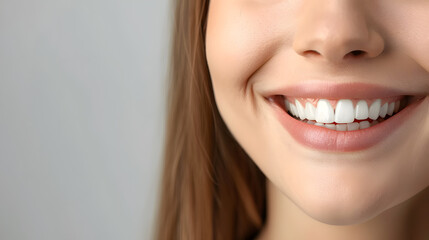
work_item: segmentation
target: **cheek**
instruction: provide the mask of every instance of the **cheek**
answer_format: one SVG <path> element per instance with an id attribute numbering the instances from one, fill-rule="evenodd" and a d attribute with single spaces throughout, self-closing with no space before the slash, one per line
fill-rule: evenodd
<path id="1" fill-rule="evenodd" d="M 379 23 L 386 31 L 392 48 L 401 52 L 414 60 L 419 65 L 423 68 L 426 73 L 429 71 L 429 48 L 429 26 L 428 21 L 429 1 L 390 1 L 383 4 L 383 7 L 379 7 L 373 11 L 377 11 L 377 15 L 373 16 L 382 16 Z"/>
<path id="2" fill-rule="evenodd" d="M 284 23 L 292 20 L 295 16 L 287 13 L 292 11 L 291 6 L 285 7 L 277 6 L 274 0 L 269 0 L 264 3 L 253 0 L 215 0 L 210 3 L 207 22 L 206 43 L 206 55 L 217 106 L 223 119 L 233 134 L 242 145 L 249 141 L 249 136 L 261 137 L 268 133 L 260 127 L 265 124 L 264 115 L 261 111 L 264 99 L 253 90 L 254 75 L 273 55 L 276 51 L 287 43 L 286 39 L 292 39 L 286 34 L 291 32 L 290 25 Z M 252 145 L 257 145 L 256 139 Z M 259 133 L 257 129 L 261 129 Z"/>
<path id="3" fill-rule="evenodd" d="M 410 72 L 414 73 L 413 77 L 425 79 L 425 86 L 420 86 L 425 90 L 429 84 L 428 74 L 429 70 L 429 26 L 428 21 L 429 1 L 419 1 L 403 2 L 399 1 L 392 4 L 383 4 L 387 7 L 377 9 L 379 16 L 383 16 L 381 25 L 387 30 L 387 34 L 395 51 L 399 51 L 407 58 L 412 59 L 414 68 L 410 68 Z M 426 102 L 426 112 L 421 112 L 420 121 L 415 125 L 420 126 L 415 133 L 411 135 L 410 139 L 404 140 L 402 144 L 402 152 L 409 157 L 409 161 L 403 161 L 404 164 L 403 169 L 409 169 L 409 176 L 404 177 L 412 179 L 412 176 L 422 176 L 421 180 L 429 185 L 429 175 L 423 172 L 429 171 L 429 147 L 429 117 L 429 100 L 427 97 Z"/>
<path id="4" fill-rule="evenodd" d="M 207 25 L 206 42 L 206 54 L 214 91 L 217 106 L 222 117 L 231 132 L 240 144 L 260 168 L 265 172 L 269 172 L 267 168 L 272 168 L 281 164 L 282 156 L 287 149 L 284 141 L 280 141 L 276 133 L 280 133 L 282 128 L 272 114 L 267 112 L 265 99 L 259 95 L 253 90 L 254 74 L 269 58 L 291 38 L 286 36 L 290 30 L 285 22 L 285 16 L 293 17 L 285 14 L 285 10 L 274 5 L 266 6 L 254 3 L 232 0 L 214 0 L 210 5 Z"/>
<path id="5" fill-rule="evenodd" d="M 289 31 L 288 25 L 283 23 L 293 20 L 293 16 L 285 17 L 289 15 L 283 8 L 276 8 L 276 5 L 263 5 L 254 1 L 222 0 L 215 0 L 210 3 L 207 25 L 206 40 L 206 50 L 207 60 L 216 94 L 220 91 L 224 91 L 226 87 L 232 93 L 236 93 L 247 87 L 247 84 L 253 73 L 269 59 L 278 48 L 285 43 L 285 33 Z"/>
<path id="6" fill-rule="evenodd" d="M 401 35 L 405 43 L 406 41 L 406 50 L 408 50 L 410 57 L 416 60 L 417 63 L 424 68 L 427 73 L 429 70 L 429 26 L 428 22 L 429 1 L 426 7 L 425 5 L 424 11 L 420 10 L 415 10 L 411 17 L 407 16 L 407 21 L 408 25 L 406 28 L 404 25 L 404 33 Z"/>
<path id="7" fill-rule="evenodd" d="M 206 48 L 207 60 L 216 94 L 219 88 L 228 88 L 232 87 L 235 91 L 244 84 L 245 77 L 245 73 L 252 71 L 248 65 L 249 60 L 243 57 L 247 56 L 252 59 L 255 57 L 251 55 L 250 49 L 255 47 L 255 43 L 246 39 L 247 33 L 243 28 L 244 22 L 241 16 L 237 14 L 233 7 L 225 9 L 223 1 L 213 1 L 210 6 L 207 25 L 206 42 Z"/>

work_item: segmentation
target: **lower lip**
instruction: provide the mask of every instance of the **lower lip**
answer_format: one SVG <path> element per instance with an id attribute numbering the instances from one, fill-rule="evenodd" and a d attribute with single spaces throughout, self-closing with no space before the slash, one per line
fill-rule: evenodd
<path id="1" fill-rule="evenodd" d="M 275 104 L 271 103 L 274 107 L 277 115 L 281 123 L 284 127 L 291 135 L 295 140 L 305 146 L 315 149 L 327 151 L 342 152 L 347 152 L 363 150 L 374 146 L 390 135 L 406 121 L 423 101 L 419 100 L 408 106 L 390 118 L 369 128 L 353 131 L 339 131 L 331 130 L 326 128 L 308 124 L 295 119 L 286 113 L 282 108 Z"/>

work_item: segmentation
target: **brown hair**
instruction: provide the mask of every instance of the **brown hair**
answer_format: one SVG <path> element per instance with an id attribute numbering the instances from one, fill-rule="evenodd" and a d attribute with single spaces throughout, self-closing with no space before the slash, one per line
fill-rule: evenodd
<path id="1" fill-rule="evenodd" d="M 182 239 L 187 240 L 249 239 L 255 236 L 261 228 L 265 220 L 265 177 L 232 136 L 221 118 L 216 105 L 205 55 L 205 32 L 209 0 L 175 0 L 175 9 L 170 71 L 169 94 L 167 110 L 167 120 L 163 171 L 159 209 L 155 233 L 158 240 Z"/>

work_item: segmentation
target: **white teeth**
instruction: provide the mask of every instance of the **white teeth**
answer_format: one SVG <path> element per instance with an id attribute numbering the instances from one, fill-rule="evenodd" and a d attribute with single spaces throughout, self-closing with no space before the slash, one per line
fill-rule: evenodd
<path id="1" fill-rule="evenodd" d="M 354 123 L 340 124 L 327 124 L 311 121 L 312 123 L 310 124 L 317 126 L 327 128 L 332 130 L 341 131 L 355 131 L 361 129 L 365 129 L 375 125 L 379 123 L 378 121 L 373 121 L 370 123 L 367 121 L 363 121 L 359 123 L 355 122 Z M 308 124 L 310 122 L 309 120 Z"/>
<path id="2" fill-rule="evenodd" d="M 291 112 L 290 104 L 288 100 L 285 100 L 285 104 L 287 111 Z"/>
<path id="3" fill-rule="evenodd" d="M 305 119 L 305 111 L 303 107 L 300 102 L 296 99 L 295 101 L 296 107 L 298 111 L 298 115 L 300 119 Z"/>
<path id="4" fill-rule="evenodd" d="M 386 116 L 388 109 L 388 103 L 385 103 L 380 109 L 380 114 L 379 116 L 383 118 Z"/>
<path id="5" fill-rule="evenodd" d="M 395 102 L 394 113 L 397 113 L 399 111 L 400 105 L 400 101 L 397 101 Z"/>
<path id="6" fill-rule="evenodd" d="M 369 109 L 368 117 L 373 120 L 376 120 L 379 116 L 381 104 L 381 100 L 380 99 L 376 99 L 372 104 Z"/>
<path id="7" fill-rule="evenodd" d="M 311 103 L 307 102 L 305 108 L 305 115 L 308 120 L 315 120 L 315 115 L 316 109 Z"/>
<path id="8" fill-rule="evenodd" d="M 316 110 L 315 119 L 317 122 L 322 123 L 330 123 L 334 122 L 334 110 L 330 104 L 328 100 L 322 99 L 318 101 Z"/>
<path id="9" fill-rule="evenodd" d="M 327 99 L 321 99 L 317 101 L 317 108 L 309 101 L 304 101 L 304 105 L 296 98 L 294 104 L 285 99 L 285 107 L 290 114 L 306 123 L 313 125 L 320 126 L 330 129 L 340 131 L 351 131 L 368 128 L 380 122 L 382 122 L 387 115 L 391 116 L 395 113 L 399 111 L 400 101 L 392 102 L 386 102 L 381 107 L 381 99 L 376 99 L 369 108 L 366 100 L 360 100 L 356 103 L 356 107 L 353 106 L 353 101 L 349 99 L 342 99 L 338 100 L 335 110 Z M 369 123 L 369 121 L 355 122 L 355 119 L 360 120 L 369 119 L 375 120 Z"/>
<path id="10" fill-rule="evenodd" d="M 295 105 L 294 104 L 290 104 L 291 112 L 293 116 L 297 117 L 298 115 L 298 111 Z"/>
<path id="11" fill-rule="evenodd" d="M 392 116 L 394 111 L 395 105 L 395 103 L 393 102 L 389 104 L 388 107 L 387 114 L 391 116 Z"/>
<path id="12" fill-rule="evenodd" d="M 355 122 L 353 123 L 348 123 L 347 126 L 347 130 L 350 131 L 358 130 L 360 126 L 359 123 Z"/>
<path id="13" fill-rule="evenodd" d="M 365 129 L 370 127 L 370 123 L 367 121 L 363 121 L 359 123 L 359 128 L 361 129 Z"/>
<path id="14" fill-rule="evenodd" d="M 379 123 L 376 119 L 374 122 L 373 120 L 370 124 L 371 127 Z"/>
<path id="15" fill-rule="evenodd" d="M 347 124 L 337 124 L 336 126 L 336 130 L 339 131 L 347 131 Z"/>
<path id="16" fill-rule="evenodd" d="M 346 99 L 342 99 L 337 102 L 337 103 L 335 111 L 335 122 L 338 123 L 352 123 L 354 120 L 354 116 L 355 116 L 354 112 L 353 103 L 351 100 Z"/>
<path id="17" fill-rule="evenodd" d="M 357 104 L 356 106 L 355 117 L 358 120 L 363 120 L 368 118 L 368 106 L 366 101 L 364 100 L 360 100 Z"/>

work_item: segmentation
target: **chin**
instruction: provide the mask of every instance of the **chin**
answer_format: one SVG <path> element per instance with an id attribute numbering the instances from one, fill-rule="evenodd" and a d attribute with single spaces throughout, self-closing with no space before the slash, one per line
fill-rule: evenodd
<path id="1" fill-rule="evenodd" d="M 394 191 L 394 187 L 388 185 L 384 185 L 376 181 L 371 182 L 370 180 L 362 181 L 350 181 L 350 179 L 344 179 L 341 181 L 335 178 L 325 179 L 317 184 L 311 181 L 307 182 L 303 182 L 293 194 L 288 196 L 303 213 L 320 222 L 331 225 L 351 225 L 363 223 L 372 219 L 401 202 L 401 200 L 395 197 Z"/>
<path id="2" fill-rule="evenodd" d="M 342 201 L 338 201 L 335 199 L 330 199 L 321 202 L 319 201 L 303 203 L 298 206 L 302 211 L 310 217 L 319 222 L 331 225 L 351 225 L 360 224 L 370 220 L 378 215 L 384 211 L 385 209 L 381 206 L 377 204 L 377 201 L 367 201 L 359 203 L 355 203 L 357 202 L 352 200 L 350 202 L 346 203 Z"/>

